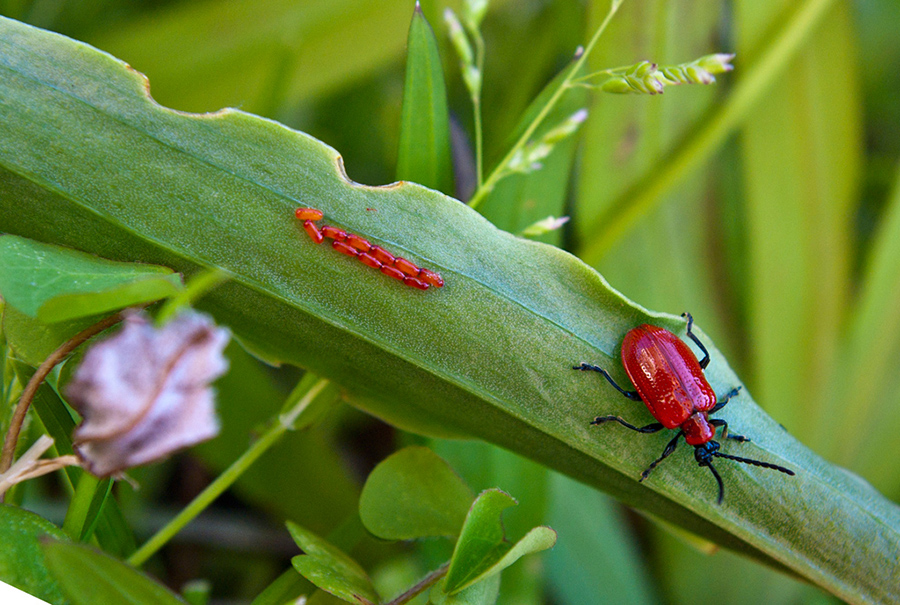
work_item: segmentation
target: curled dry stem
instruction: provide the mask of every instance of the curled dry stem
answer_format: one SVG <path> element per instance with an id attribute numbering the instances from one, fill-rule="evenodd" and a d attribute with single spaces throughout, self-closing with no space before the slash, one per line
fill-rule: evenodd
<path id="1" fill-rule="evenodd" d="M 102 320 L 80 332 L 64 343 L 49 356 L 37 369 L 23 391 L 15 410 L 3 445 L 2 454 L 0 458 L 0 473 L 7 471 L 11 466 L 19 436 L 27 411 L 40 386 L 56 365 L 61 362 L 79 346 L 89 339 L 110 327 L 122 321 L 124 317 L 123 312 L 119 312 Z"/>

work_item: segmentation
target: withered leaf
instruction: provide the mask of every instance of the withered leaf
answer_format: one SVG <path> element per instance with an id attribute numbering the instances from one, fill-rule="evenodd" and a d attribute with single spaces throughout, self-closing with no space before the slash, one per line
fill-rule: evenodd
<path id="1" fill-rule="evenodd" d="M 210 318 L 195 312 L 185 312 L 158 329 L 144 314 L 129 315 L 119 333 L 89 348 L 66 391 L 66 396 L 85 418 L 75 431 L 73 440 L 86 468 L 95 475 L 105 476 L 164 457 L 174 451 L 211 438 L 217 434 L 219 427 L 214 408 L 214 392 L 209 384 L 228 369 L 222 352 L 231 336 L 226 329 L 216 327 Z"/>

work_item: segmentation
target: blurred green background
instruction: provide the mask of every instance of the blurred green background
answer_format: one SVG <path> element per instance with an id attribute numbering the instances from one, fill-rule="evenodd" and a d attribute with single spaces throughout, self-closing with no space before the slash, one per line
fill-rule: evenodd
<path id="1" fill-rule="evenodd" d="M 858 474 L 896 501 L 900 495 L 900 200 L 895 184 L 900 150 L 900 2 L 889 0 L 847 2 L 627 0 L 589 62 L 595 70 L 648 60 L 676 64 L 713 52 L 736 52 L 735 70 L 710 87 L 671 87 L 660 97 L 605 95 L 580 91 L 564 100 L 565 108 L 590 107 L 590 118 L 576 140 L 560 146 L 538 174 L 507 179 L 480 209 L 499 225 L 513 232 L 550 213 L 573 216 L 563 233 L 549 238 L 592 263 L 618 290 L 647 308 L 674 313 L 690 310 L 771 416 L 822 456 Z M 164 106 L 197 113 L 232 107 L 270 117 L 320 139 L 340 151 L 352 180 L 373 185 L 394 181 L 403 90 L 405 45 L 414 2 L 403 0 L 0 0 L 0 14 L 66 34 L 113 54 L 148 76 L 154 98 Z M 503 574 L 502 603 L 820 603 L 832 599 L 813 588 L 702 543 L 621 508 L 602 495 L 496 448 L 476 443 L 430 442 L 477 490 L 498 485 L 523 502 L 507 519 L 510 533 L 543 522 L 559 530 L 559 543 L 552 551 L 513 567 Z M 189 579 L 209 577 L 216 599 L 248 600 L 285 568 L 293 547 L 282 528 L 285 517 L 327 534 L 354 509 L 361 482 L 373 465 L 399 446 L 415 440 L 344 406 L 314 430 L 286 440 L 254 467 L 232 492 L 156 560 L 152 571 L 176 587 Z M 508 150 L 510 136 L 528 104 L 589 37 L 609 9 L 609 0 L 493 0 L 483 28 L 487 46 L 483 104 L 487 169 Z M 232 372 L 219 383 L 224 433 L 194 453 L 138 473 L 141 491 L 120 488 L 119 495 L 139 532 L 146 533 L 168 512 L 179 507 L 246 448 L 247 428 L 270 417 L 297 376 L 295 368 L 267 369 L 233 345 Z M 735 129 L 693 170 L 682 170 L 608 249 L 591 246 L 609 235 L 607 228 L 691 140 L 711 127 L 735 88 L 758 68 L 805 7 L 827 4 L 822 18 L 755 103 L 741 110 Z M 457 153 L 457 192 L 471 191 L 472 113 L 440 13 L 452 2 L 422 0 L 422 9 L 438 35 L 445 66 Z M 372 542 L 361 557 L 384 586 L 405 587 L 433 563 L 433 544 L 391 547 Z M 36 507 L 53 498 L 34 492 Z"/>

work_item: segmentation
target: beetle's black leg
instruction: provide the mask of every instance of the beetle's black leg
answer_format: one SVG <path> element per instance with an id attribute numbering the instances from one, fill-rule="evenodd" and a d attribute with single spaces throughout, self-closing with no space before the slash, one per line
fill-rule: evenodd
<path id="1" fill-rule="evenodd" d="M 729 434 L 728 430 L 728 426 L 726 421 L 722 419 L 710 419 L 709 424 L 716 427 L 723 427 L 722 433 L 722 437 L 725 438 L 735 440 L 739 442 L 750 442 L 752 439 L 736 434 Z"/>
<path id="2" fill-rule="evenodd" d="M 650 466 L 642 472 L 640 479 L 641 482 L 646 479 L 658 464 L 667 457 L 674 452 L 679 438 L 684 434 L 680 429 L 679 431 L 671 441 L 667 445 L 660 457 L 650 464 Z"/>
<path id="3" fill-rule="evenodd" d="M 722 400 L 716 403 L 716 405 L 708 411 L 708 415 L 714 413 L 720 410 L 733 398 L 737 396 L 742 387 L 741 386 L 737 386 L 724 396 Z"/>
<path id="4" fill-rule="evenodd" d="M 610 415 L 595 418 L 591 423 L 593 425 L 597 425 L 612 421 L 617 422 L 630 429 L 642 433 L 654 433 L 666 428 L 660 423 L 652 423 L 642 427 L 637 427 L 629 423 L 620 417 Z"/>
<path id="5" fill-rule="evenodd" d="M 627 391 L 617 384 L 609 374 L 602 368 L 587 363 L 583 363 L 578 366 L 574 366 L 572 369 L 584 371 L 593 371 L 601 373 L 606 378 L 610 384 L 626 397 L 632 400 L 638 401 L 642 401 L 640 395 L 635 391 Z"/>
<path id="6" fill-rule="evenodd" d="M 693 334 L 692 329 L 693 319 L 690 313 L 686 312 L 681 315 L 687 319 L 687 336 L 694 341 L 704 354 L 704 358 L 699 362 L 700 368 L 705 370 L 710 361 L 710 355 L 708 351 L 701 341 Z"/>

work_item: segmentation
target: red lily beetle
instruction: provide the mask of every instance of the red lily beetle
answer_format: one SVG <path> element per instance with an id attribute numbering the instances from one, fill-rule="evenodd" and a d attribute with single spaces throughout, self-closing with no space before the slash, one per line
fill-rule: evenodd
<path id="1" fill-rule="evenodd" d="M 629 331 L 624 338 L 621 351 L 623 365 L 636 390 L 628 391 L 619 386 L 604 369 L 584 362 L 572 369 L 600 372 L 611 385 L 629 399 L 643 401 L 657 422 L 639 428 L 614 415 L 596 417 L 591 424 L 597 425 L 613 421 L 640 433 L 654 433 L 664 429 L 679 429 L 658 458 L 641 474 L 640 481 L 645 480 L 659 463 L 674 452 L 680 437 L 684 436 L 686 442 L 695 447 L 695 459 L 701 467 L 708 467 L 718 483 L 718 503 L 723 502 L 724 488 L 722 480 L 712 463 L 714 456 L 778 471 L 792 476 L 796 473 L 786 468 L 765 462 L 719 453 L 720 445 L 714 438 L 717 427 L 722 427 L 722 437 L 741 442 L 749 442 L 749 438 L 735 434 L 728 434 L 727 421 L 720 419 L 709 419 L 709 415 L 722 409 L 739 392 L 740 387 L 734 388 L 719 401 L 703 372 L 710 360 L 709 352 L 692 331 L 693 318 L 689 313 L 684 313 L 687 320 L 687 336 L 704 352 L 704 358 L 699 361 L 689 347 L 673 333 L 660 327 L 644 324 Z"/>

